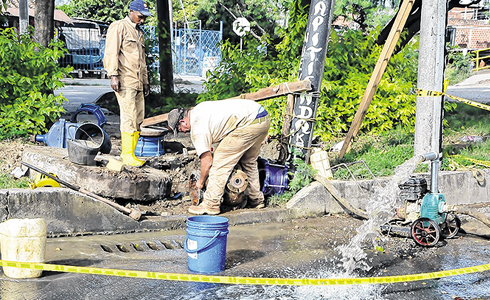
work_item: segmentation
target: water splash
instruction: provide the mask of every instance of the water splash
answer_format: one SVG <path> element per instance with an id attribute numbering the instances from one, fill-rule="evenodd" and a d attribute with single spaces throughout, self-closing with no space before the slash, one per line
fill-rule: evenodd
<path id="1" fill-rule="evenodd" d="M 349 300 L 353 299 L 374 300 L 384 300 L 382 293 L 385 287 L 378 285 L 336 285 L 314 286 L 281 286 L 277 285 L 251 286 L 238 285 L 224 286 L 214 285 L 216 287 L 200 291 L 200 293 L 184 298 L 189 300 L 214 299 L 228 299 L 251 300 L 259 299 L 268 300 L 315 300 L 319 299 L 330 300 Z M 349 277 L 347 273 L 329 269 L 325 269 L 321 271 L 316 270 L 302 274 L 301 277 L 306 278 L 344 278 Z"/>
<path id="2" fill-rule="evenodd" d="M 374 186 L 374 196 L 368 199 L 369 203 L 366 210 L 368 218 L 357 230 L 356 236 L 346 245 L 337 246 L 336 250 L 341 254 L 342 267 L 346 270 L 347 274 L 351 274 L 356 269 L 367 271 L 371 268 L 366 260 L 367 254 L 363 251 L 363 247 L 367 246 L 376 247 L 378 239 L 382 240 L 383 238 L 379 233 L 379 228 L 390 221 L 398 204 L 397 197 L 399 190 L 398 185 L 406 181 L 413 172 L 420 161 L 420 157 L 415 156 L 396 168 L 395 173 L 384 187 Z"/>

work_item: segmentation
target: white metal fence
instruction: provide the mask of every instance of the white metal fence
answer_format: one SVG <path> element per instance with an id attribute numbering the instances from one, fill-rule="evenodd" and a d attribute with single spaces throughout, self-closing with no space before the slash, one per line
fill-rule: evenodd
<path id="1" fill-rule="evenodd" d="M 206 30 L 198 29 L 172 29 L 172 60 L 174 73 L 180 75 L 192 75 L 205 77 L 206 72 L 215 68 L 221 60 L 222 24 L 219 31 Z M 105 36 L 108 26 L 89 22 L 84 23 L 77 23 L 57 28 L 57 36 L 65 42 L 69 53 L 59 61 L 62 66 L 72 66 L 75 72 L 103 72 L 103 66 L 102 62 L 104 54 L 105 42 Z M 156 58 L 155 62 L 152 66 L 158 71 L 159 66 L 158 59 L 158 41 L 153 27 L 146 26 L 145 31 L 147 38 L 152 40 L 155 46 L 151 48 L 149 54 Z"/>

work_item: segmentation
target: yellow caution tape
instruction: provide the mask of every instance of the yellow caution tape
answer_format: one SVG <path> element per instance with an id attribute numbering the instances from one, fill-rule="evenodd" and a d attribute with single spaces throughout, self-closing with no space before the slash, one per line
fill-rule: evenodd
<path id="1" fill-rule="evenodd" d="M 490 111 L 490 106 L 477 102 L 465 99 L 460 97 L 449 95 L 446 94 L 446 96 L 456 101 L 464 103 L 478 108 Z"/>
<path id="2" fill-rule="evenodd" d="M 437 97 L 445 95 L 445 93 L 449 84 L 449 82 L 448 80 L 444 80 L 443 87 L 443 92 L 433 91 L 428 90 L 418 89 L 416 91 L 417 96 L 424 97 Z"/>
<path id="3" fill-rule="evenodd" d="M 433 91 L 418 89 L 416 91 L 417 96 L 424 97 L 437 97 L 445 95 L 445 93 L 443 92 Z"/>
<path id="4" fill-rule="evenodd" d="M 422 97 L 437 97 L 444 96 L 444 95 L 453 100 L 473 106 L 482 109 L 490 111 L 490 106 L 477 102 L 451 95 L 446 94 L 446 90 L 448 86 L 448 80 L 444 80 L 444 86 L 443 88 L 444 92 L 432 91 L 428 90 L 418 89 L 416 91 L 417 96 Z"/>
<path id="5" fill-rule="evenodd" d="M 487 271 L 490 270 L 490 264 L 480 265 L 476 266 L 437 272 L 408 275 L 376 277 L 314 279 L 304 278 L 262 278 L 244 277 L 216 276 L 189 274 L 184 274 L 128 270 L 97 268 L 72 266 L 27 262 L 19 262 L 0 260 L 0 266 L 32 269 L 37 270 L 63 272 L 124 277 L 153 279 L 173 281 L 202 282 L 228 284 L 251 285 L 348 285 L 371 284 L 384 284 L 404 282 L 409 282 L 435 279 L 444 277 L 468 274 Z"/>
<path id="6" fill-rule="evenodd" d="M 490 161 L 479 160 L 477 159 L 466 157 L 464 157 L 460 155 L 451 155 L 450 158 L 458 158 L 466 160 L 478 165 L 480 165 L 484 167 L 490 168 Z"/>

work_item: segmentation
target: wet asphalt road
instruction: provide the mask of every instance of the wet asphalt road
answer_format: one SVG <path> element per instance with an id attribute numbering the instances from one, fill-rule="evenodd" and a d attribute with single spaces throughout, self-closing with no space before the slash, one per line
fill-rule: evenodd
<path id="1" fill-rule="evenodd" d="M 472 274 L 416 282 L 379 285 L 333 286 L 250 286 L 168 281 L 67 273 L 46 272 L 38 279 L 10 279 L 0 272 L 0 299 L 190 299 L 490 299 L 490 271 Z M 354 277 L 345 273 L 340 265 L 339 254 L 335 247 L 347 243 L 362 221 L 347 217 L 328 216 L 320 218 L 302 219 L 281 223 L 270 223 L 231 227 L 228 239 L 225 271 L 216 275 L 253 277 L 292 278 L 336 278 Z M 56 264 L 175 273 L 190 273 L 187 269 L 187 255 L 182 247 L 186 232 L 179 230 L 107 236 L 91 236 L 47 239 L 46 263 Z M 368 277 L 413 274 L 474 266 L 490 263 L 490 239 L 461 234 L 457 238 L 441 242 L 435 248 L 424 248 L 417 246 L 410 238 L 396 237 L 387 237 L 380 242 L 383 252 L 366 249 L 370 271 L 356 272 L 356 276 Z"/>

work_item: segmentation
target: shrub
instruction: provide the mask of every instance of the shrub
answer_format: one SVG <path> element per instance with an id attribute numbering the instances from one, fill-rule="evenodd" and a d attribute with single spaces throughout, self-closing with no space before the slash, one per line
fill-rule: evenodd
<path id="1" fill-rule="evenodd" d="M 460 82 L 468 78 L 470 75 L 472 67 L 471 55 L 467 54 L 465 55 L 463 51 L 456 46 L 450 49 L 448 53 L 448 64 L 445 71 L 446 75 L 446 79 L 449 80 L 449 84 L 452 85 Z"/>
<path id="2" fill-rule="evenodd" d="M 64 86 L 60 80 L 71 71 L 71 67 L 61 68 L 57 62 L 67 51 L 59 41 L 52 41 L 47 49 L 32 41 L 32 35 L 28 33 L 24 34 L 19 37 L 12 27 L 0 31 L 0 80 L 0 129 L 0 139 L 12 138 L 41 133 L 46 130 L 46 124 L 57 119 L 64 110 L 61 104 L 66 100 L 62 95 L 54 96 L 53 91 Z"/>
<path id="3" fill-rule="evenodd" d="M 348 130 L 356 112 L 382 48 L 374 43 L 377 31 L 365 36 L 359 31 L 349 30 L 341 33 L 332 32 L 330 39 L 317 111 L 317 120 L 313 134 L 325 142 L 344 135 Z M 291 55 L 290 52 L 297 53 L 297 45 L 290 49 L 282 43 L 276 46 L 277 55 L 273 56 L 267 52 L 261 52 L 258 42 L 247 37 L 243 51 L 228 43 L 223 44 L 223 60 L 219 67 L 214 71 L 206 84 L 206 93 L 199 95 L 199 101 L 224 99 L 233 97 L 246 92 L 253 92 L 259 89 L 285 82 L 296 81 L 300 56 Z M 417 43 L 410 43 L 403 50 L 392 57 L 374 96 L 369 109 L 362 123 L 361 132 L 374 134 L 388 131 L 396 126 L 413 127 L 415 120 L 415 96 L 414 91 L 417 74 Z M 286 97 L 279 97 L 261 102 L 271 115 L 271 135 L 276 136 L 280 135 L 286 104 Z M 283 41 L 291 41 L 289 37 L 286 33 Z"/>

